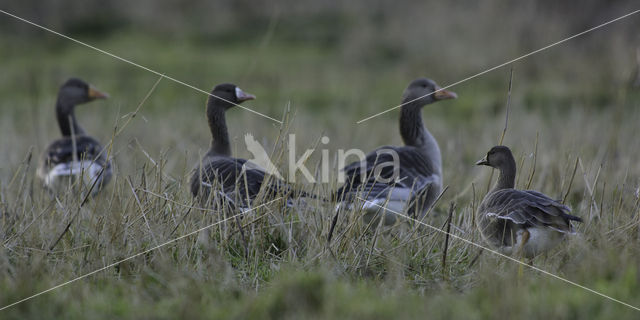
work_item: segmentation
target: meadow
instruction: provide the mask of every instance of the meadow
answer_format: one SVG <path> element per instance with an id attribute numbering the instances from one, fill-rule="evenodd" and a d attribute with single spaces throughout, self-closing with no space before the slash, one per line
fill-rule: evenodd
<path id="1" fill-rule="evenodd" d="M 293 209 L 268 200 L 236 221 L 232 211 L 200 207 L 189 194 L 189 174 L 208 147 L 210 137 L 204 116 L 206 94 L 2 15 L 0 18 L 0 308 L 106 266 L 103 270 L 1 311 L 2 319 L 221 318 L 353 318 L 357 319 L 424 318 L 484 319 L 489 318 L 638 318 L 638 310 L 486 251 L 449 236 L 444 263 L 446 225 L 453 235 L 482 245 L 473 217 L 496 174 L 473 164 L 503 137 L 518 161 L 517 187 L 538 190 L 563 201 L 585 222 L 577 225 L 577 234 L 546 255 L 533 259 L 533 266 L 636 307 L 640 307 L 640 138 L 640 88 L 633 87 L 640 18 L 635 16 L 450 88 L 460 97 L 423 108 L 424 123 L 441 144 L 445 191 L 422 225 L 408 220 L 385 230 L 363 225 L 356 209 L 341 216 L 331 243 L 326 240 L 336 204 L 309 198 Z M 89 9 L 70 10 L 68 16 L 83 18 L 65 24 L 60 8 L 54 6 L 39 21 L 90 44 L 207 91 L 220 82 L 232 82 L 258 98 L 245 106 L 280 120 L 281 124 L 235 107 L 226 114 L 236 157 L 251 157 L 244 144 L 244 135 L 249 132 L 273 154 L 279 168 L 288 168 L 288 134 L 295 134 L 297 160 L 306 149 L 316 149 L 305 164 L 319 177 L 323 149 L 331 154 L 330 183 L 310 183 L 297 174 L 295 187 L 325 197 L 337 187 L 337 150 L 355 148 L 368 151 L 382 145 L 400 145 L 397 109 L 357 125 L 358 120 L 397 105 L 408 82 L 424 75 L 444 86 L 635 9 L 631 1 L 609 6 L 591 0 L 579 14 L 567 6 L 508 5 L 492 0 L 483 6 L 460 2 L 448 5 L 411 2 L 399 7 L 386 4 L 296 5 L 246 9 L 226 4 L 211 20 L 198 14 L 203 3 L 172 13 L 160 7 L 145 13 L 140 3 L 126 15 L 114 8 L 93 20 Z M 44 147 L 60 134 L 53 114 L 58 87 L 70 76 L 78 76 L 110 94 L 112 98 L 79 106 L 76 112 L 82 126 L 106 145 L 114 161 L 114 179 L 100 195 L 86 200 L 72 193 L 52 199 L 34 175 Z M 15 4 L 15 13 L 28 17 L 31 12 Z M 111 266 L 114 262 L 136 255 L 133 259 Z M 164 242 L 201 230 L 168 244 Z M 237 12 L 248 12 L 244 20 Z"/>

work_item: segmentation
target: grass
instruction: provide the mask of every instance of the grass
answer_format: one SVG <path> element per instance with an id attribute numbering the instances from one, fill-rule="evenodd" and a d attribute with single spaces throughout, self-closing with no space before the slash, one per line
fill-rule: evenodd
<path id="1" fill-rule="evenodd" d="M 637 318 L 637 311 L 527 268 L 519 278 L 517 264 L 484 251 L 475 264 L 478 248 L 450 237 L 445 267 L 441 262 L 445 238 L 442 233 L 409 222 L 384 231 L 363 226 L 357 212 L 343 213 L 330 246 L 325 242 L 335 204 L 311 200 L 295 209 L 285 209 L 279 200 L 246 214 L 242 219 L 245 241 L 234 220 L 222 221 L 235 213 L 195 205 L 188 191 L 189 173 L 207 147 L 209 138 L 204 117 L 204 95 L 163 79 L 133 117 L 136 110 L 159 77 L 90 51 L 44 36 L 25 39 L 5 37 L 3 43 L 0 101 L 0 203 L 0 302 L 3 306 L 214 223 L 210 228 L 0 312 L 2 318 L 411 318 L 423 317 L 476 319 L 505 317 L 550 318 Z M 578 234 L 548 255 L 534 259 L 535 266 L 635 306 L 640 305 L 639 255 L 639 211 L 640 165 L 637 157 L 640 114 L 638 93 L 623 85 L 625 65 L 619 60 L 584 69 L 595 59 L 568 47 L 515 64 L 510 120 L 504 143 L 512 148 L 518 163 L 517 187 L 535 189 L 567 202 L 586 223 L 578 225 Z M 296 133 L 296 159 L 308 148 L 317 146 L 307 164 L 317 176 L 323 149 L 333 157 L 341 147 L 370 150 L 384 144 L 400 144 L 395 111 L 356 126 L 355 121 L 398 103 L 402 90 L 413 77 L 427 75 L 443 84 L 457 80 L 445 70 L 454 63 L 430 64 L 434 72 L 424 75 L 419 48 L 407 51 L 403 64 L 385 56 L 360 56 L 357 49 L 317 45 L 307 41 L 275 39 L 265 46 L 242 42 L 224 46 L 183 39 L 167 46 L 163 39 L 125 31 L 94 40 L 97 45 L 208 91 L 215 83 L 231 81 L 259 97 L 250 107 L 278 118 L 288 116 L 283 126 L 236 108 L 228 112 L 236 156 L 247 157 L 242 138 L 248 131 L 279 155 L 279 166 L 287 164 L 286 136 Z M 424 222 L 442 229 L 451 202 L 456 204 L 450 229 L 454 235 L 481 243 L 472 217 L 489 184 L 490 170 L 472 166 L 500 137 L 504 123 L 504 108 L 509 77 L 506 69 L 453 88 L 461 98 L 428 106 L 423 111 L 426 124 L 439 141 L 443 153 L 446 193 Z M 84 204 L 72 193 L 53 201 L 35 179 L 35 167 L 45 145 L 59 133 L 52 117 L 57 86 L 70 75 L 78 75 L 113 95 L 111 99 L 78 107 L 80 123 L 105 144 L 113 141 L 115 179 L 100 195 Z M 309 184 L 297 176 L 297 187 L 327 196 L 336 184 Z M 481 62 L 477 56 L 459 65 L 456 75 L 469 75 Z M 597 58 L 610 57 L 617 47 L 601 51 Z M 338 169 L 334 159 L 330 166 L 334 182 Z M 317 142 L 324 134 L 331 139 L 327 145 Z M 565 70 L 573 72 L 575 81 L 567 81 Z M 585 40 L 587 47 L 602 38 Z M 605 85 L 593 79 L 611 79 Z"/>

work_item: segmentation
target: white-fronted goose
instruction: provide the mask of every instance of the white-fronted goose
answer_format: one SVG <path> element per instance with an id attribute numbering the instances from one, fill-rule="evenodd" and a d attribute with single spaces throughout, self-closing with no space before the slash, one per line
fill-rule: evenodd
<path id="1" fill-rule="evenodd" d="M 212 195 L 212 198 L 224 197 L 225 203 L 236 209 L 244 210 L 250 207 L 252 201 L 260 191 L 266 178 L 270 177 L 266 192 L 270 195 L 291 195 L 291 190 L 287 184 L 275 177 L 271 177 L 262 170 L 249 165 L 245 166 L 248 160 L 232 157 L 229 136 L 225 116 L 225 111 L 236 105 L 248 100 L 254 100 L 255 96 L 244 92 L 234 84 L 220 84 L 213 89 L 207 103 L 207 109 L 206 113 L 212 138 L 209 150 L 194 170 L 191 180 L 191 191 L 194 197 L 198 197 L 204 200 L 209 198 L 212 188 L 215 184 L 219 189 L 217 194 Z"/>
<path id="2" fill-rule="evenodd" d="M 75 106 L 98 99 L 106 99 L 108 95 L 98 90 L 82 80 L 75 78 L 71 78 L 63 84 L 59 91 L 56 106 L 56 117 L 63 137 L 54 141 L 46 148 L 37 172 L 38 177 L 43 180 L 45 187 L 54 192 L 66 188 L 69 183 L 76 181 L 78 176 L 82 176 L 82 182 L 89 188 L 93 186 L 92 192 L 93 196 L 99 191 L 110 181 L 112 173 L 111 164 L 104 149 L 97 140 L 87 135 L 85 131 L 80 127 L 75 116 Z"/>
<path id="3" fill-rule="evenodd" d="M 431 79 L 421 78 L 411 82 L 403 94 L 400 118 L 400 133 L 405 146 L 383 146 L 368 154 L 365 161 L 352 163 L 343 168 L 346 177 L 344 185 L 336 191 L 335 197 L 341 202 L 340 206 L 347 205 L 350 209 L 353 203 L 358 202 L 357 197 L 369 200 L 363 204 L 365 222 L 374 217 L 381 211 L 380 206 L 388 208 L 384 214 L 384 225 L 395 224 L 396 216 L 392 211 L 402 212 L 407 208 L 408 214 L 415 217 L 424 215 L 440 193 L 442 188 L 441 155 L 437 141 L 426 128 L 423 123 L 421 112 L 423 106 L 440 100 L 456 98 L 457 96 L 454 92 L 443 90 Z M 397 154 L 398 167 L 391 166 Z"/>
<path id="4" fill-rule="evenodd" d="M 479 207 L 476 218 L 482 236 L 489 245 L 509 255 L 516 253 L 531 258 L 556 246 L 566 234 L 574 233 L 571 220 L 581 222 L 581 218 L 569 214 L 570 208 L 551 198 L 539 192 L 531 190 L 515 190 L 516 164 L 514 158 L 509 148 L 505 146 L 495 146 L 475 165 L 486 165 L 499 170 L 499 176 L 495 187 L 485 197 Z"/>

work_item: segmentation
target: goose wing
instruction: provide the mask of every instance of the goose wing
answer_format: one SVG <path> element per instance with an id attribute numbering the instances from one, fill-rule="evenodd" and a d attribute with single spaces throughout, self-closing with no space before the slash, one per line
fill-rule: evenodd
<path id="1" fill-rule="evenodd" d="M 344 167 L 343 171 L 345 175 L 345 184 L 335 193 L 339 197 L 344 197 L 345 195 L 362 189 L 371 191 L 370 194 L 377 194 L 384 195 L 386 190 L 388 191 L 390 187 L 401 188 L 407 188 L 413 190 L 421 190 L 430 185 L 437 185 L 439 190 L 441 186 L 440 173 L 427 158 L 414 147 L 408 146 L 399 147 L 385 146 L 377 149 L 367 155 L 364 161 L 354 162 Z M 397 166 L 392 165 L 397 162 Z M 392 180 L 395 175 L 396 179 Z"/>
<path id="2" fill-rule="evenodd" d="M 583 219 L 569 214 L 571 211 L 569 207 L 558 202 L 539 192 L 530 190 L 502 189 L 489 193 L 481 205 L 480 212 L 486 216 L 501 219 L 509 220 L 516 224 L 526 226 L 548 227 L 564 233 L 572 233 L 573 231 L 570 220 L 581 221 Z"/>
<path id="3" fill-rule="evenodd" d="M 191 182 L 191 190 L 194 196 L 198 195 L 200 188 L 205 187 L 208 191 L 213 185 L 218 184 L 222 188 L 222 192 L 229 196 L 233 194 L 234 198 L 239 197 L 243 200 L 250 199 L 254 199 L 258 194 L 264 183 L 267 182 L 267 193 L 271 196 L 290 192 L 291 188 L 284 182 L 274 177 L 270 176 L 263 171 L 258 169 L 252 169 L 248 166 L 244 166 L 247 160 L 243 159 L 228 157 L 214 157 L 202 164 L 202 167 L 198 166 L 194 171 Z"/>

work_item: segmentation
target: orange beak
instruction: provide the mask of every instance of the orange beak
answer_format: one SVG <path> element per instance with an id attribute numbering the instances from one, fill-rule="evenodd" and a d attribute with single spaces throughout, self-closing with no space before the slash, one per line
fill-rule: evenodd
<path id="1" fill-rule="evenodd" d="M 436 92 L 434 94 L 435 99 L 438 100 L 454 99 L 457 98 L 457 94 L 455 92 L 442 89 L 438 87 L 436 90 Z"/>
<path id="2" fill-rule="evenodd" d="M 89 86 L 88 92 L 88 96 L 92 99 L 105 99 L 109 98 L 109 95 L 106 93 L 100 91 L 94 87 L 93 86 Z"/>

